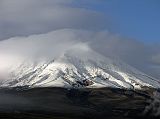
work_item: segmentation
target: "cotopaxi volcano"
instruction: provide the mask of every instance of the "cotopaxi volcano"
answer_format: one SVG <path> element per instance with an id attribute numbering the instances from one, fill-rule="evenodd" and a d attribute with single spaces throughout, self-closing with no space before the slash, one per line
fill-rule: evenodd
<path id="1" fill-rule="evenodd" d="M 48 59 L 44 58 L 34 58 L 24 57 L 20 60 L 16 61 L 6 68 L 7 72 L 7 75 L 3 76 L 3 80 L 0 80 L 0 87 L 15 87 L 19 86 L 40 87 L 54 87 L 75 88 L 92 88 L 111 87 L 116 88 L 135 89 L 156 88 L 160 88 L 160 82 L 152 77 L 149 76 L 143 73 L 123 62 L 119 60 L 115 59 L 111 59 L 100 54 L 92 49 L 85 43 L 75 43 L 73 42 L 61 52 L 57 55 Z M 33 47 L 40 45 L 46 41 L 50 47 L 46 47 L 45 53 L 49 52 L 49 54 L 53 54 L 58 51 L 52 49 L 52 44 L 54 39 L 63 39 L 60 35 L 64 30 L 59 31 L 51 32 L 50 33 L 33 36 L 26 38 L 17 38 L 19 42 L 26 41 L 27 48 L 32 51 Z M 66 39 L 74 38 L 73 32 L 67 29 L 66 35 Z M 2 42 L 0 46 L 7 45 L 6 41 Z M 61 48 L 65 47 L 60 43 L 57 47 Z M 11 42 L 17 41 L 12 39 L 7 40 Z M 77 31 L 74 31 L 74 34 L 78 34 Z M 2 59 L 6 56 L 1 55 Z M 40 52 L 44 51 L 45 49 L 41 50 Z M 4 63 L 1 63 L 1 67 Z M 69 43 L 70 41 L 65 40 Z M 56 37 L 54 36 L 59 36 L 61 37 Z M 10 63 L 8 61 L 6 64 Z M 56 44 L 56 42 L 53 43 Z"/>

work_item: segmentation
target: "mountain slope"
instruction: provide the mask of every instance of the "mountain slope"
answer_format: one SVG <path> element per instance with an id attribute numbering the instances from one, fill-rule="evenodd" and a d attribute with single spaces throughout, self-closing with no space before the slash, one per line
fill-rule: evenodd
<path id="1" fill-rule="evenodd" d="M 148 76 L 145 74 L 120 61 L 114 60 L 112 60 L 101 55 L 91 49 L 86 45 L 82 44 L 83 45 L 76 45 L 66 51 L 60 56 L 51 60 L 45 60 L 37 61 L 27 60 L 12 68 L 9 79 L 1 81 L 1 87 L 6 87 L 27 86 L 25 85 L 32 87 L 61 87 L 70 88 L 72 87 L 77 88 L 81 88 L 85 87 L 89 88 L 110 87 L 120 88 L 135 89 L 142 89 L 147 87 L 158 88 L 160 87 L 160 83 L 153 78 Z"/>

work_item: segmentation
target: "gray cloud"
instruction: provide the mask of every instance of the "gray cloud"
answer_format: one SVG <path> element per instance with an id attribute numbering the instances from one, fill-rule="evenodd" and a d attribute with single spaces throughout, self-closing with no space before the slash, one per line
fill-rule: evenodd
<path id="1" fill-rule="evenodd" d="M 158 54 L 152 57 L 152 61 L 157 65 L 160 65 L 160 54 Z"/>
<path id="2" fill-rule="evenodd" d="M 98 12 L 81 8 L 77 8 L 72 6 L 72 4 L 73 0 L 47 0 L 43 1 L 35 0 L 1 0 L 0 3 L 0 28 L 1 26 L 0 35 L 0 39 L 6 39 L 10 37 L 24 35 L 28 35 L 40 33 L 46 33 L 53 30 L 65 28 L 86 29 L 94 30 L 106 28 L 107 24 L 107 18 L 102 14 Z"/>
<path id="3" fill-rule="evenodd" d="M 98 34 L 95 38 L 91 43 L 91 47 L 97 51 L 101 53 L 106 56 L 110 56 L 109 57 L 121 59 L 121 60 L 150 75 L 159 79 L 160 75 L 160 55 L 160 50 L 157 49 L 159 49 L 158 46 L 147 44 L 131 39 L 127 38 L 114 34 L 108 33 L 110 32 L 106 32 L 102 31 L 104 32 L 99 32 Z"/>

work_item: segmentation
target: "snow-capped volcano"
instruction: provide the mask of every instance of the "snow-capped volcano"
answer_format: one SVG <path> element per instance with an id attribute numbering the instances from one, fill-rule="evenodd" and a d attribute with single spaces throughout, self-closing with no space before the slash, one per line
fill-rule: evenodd
<path id="1" fill-rule="evenodd" d="M 89 88 L 110 87 L 121 88 L 138 89 L 142 89 L 148 87 L 160 88 L 160 83 L 153 78 L 146 75 L 146 74 L 142 73 L 128 65 L 120 61 L 107 58 L 96 52 L 91 49 L 85 45 L 81 44 L 83 45 L 76 45 L 71 48 L 67 50 L 61 55 L 49 61 L 43 59 L 38 61 L 35 61 L 27 60 L 23 62 L 18 65 L 11 68 L 10 70 L 10 74 L 8 78 L 8 80 L 2 80 L 0 86 L 4 87 L 28 86 L 33 87 L 62 87 L 71 88 L 69 87 L 81 88 L 85 87 Z"/>
<path id="2" fill-rule="evenodd" d="M 149 87 L 156 88 L 160 88 L 160 82 L 157 80 L 145 74 L 126 64 L 119 60 L 107 58 L 98 53 L 89 47 L 88 43 L 84 43 L 76 41 L 75 39 L 86 39 L 90 38 L 90 35 L 87 35 L 87 37 L 83 37 L 90 33 L 82 31 L 67 29 L 55 31 L 45 34 L 35 35 L 27 37 L 17 37 L 6 40 L 0 42 L 0 87 L 14 87 L 19 86 L 42 87 L 64 87 L 68 88 L 72 87 L 77 88 L 81 88 L 85 87 L 90 88 L 109 87 L 122 88 L 137 89 L 141 89 Z"/>

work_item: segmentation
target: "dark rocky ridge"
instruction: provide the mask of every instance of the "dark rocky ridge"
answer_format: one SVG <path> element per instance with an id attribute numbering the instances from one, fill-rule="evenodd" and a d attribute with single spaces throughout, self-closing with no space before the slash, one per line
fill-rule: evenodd
<path id="1" fill-rule="evenodd" d="M 144 118 L 148 119 L 155 118 L 159 118 L 158 116 L 154 116 L 152 108 L 144 112 L 145 108 L 150 105 L 153 100 L 153 93 L 156 89 L 148 89 L 144 91 L 136 91 L 121 89 L 106 88 L 96 89 L 74 89 L 52 88 L 39 88 L 29 89 L 26 87 L 18 87 L 16 88 L 12 88 L 8 89 L 6 88 L 0 89 L 0 119 L 57 119 L 108 119 L 106 118 L 113 119 L 123 119 Z"/>

